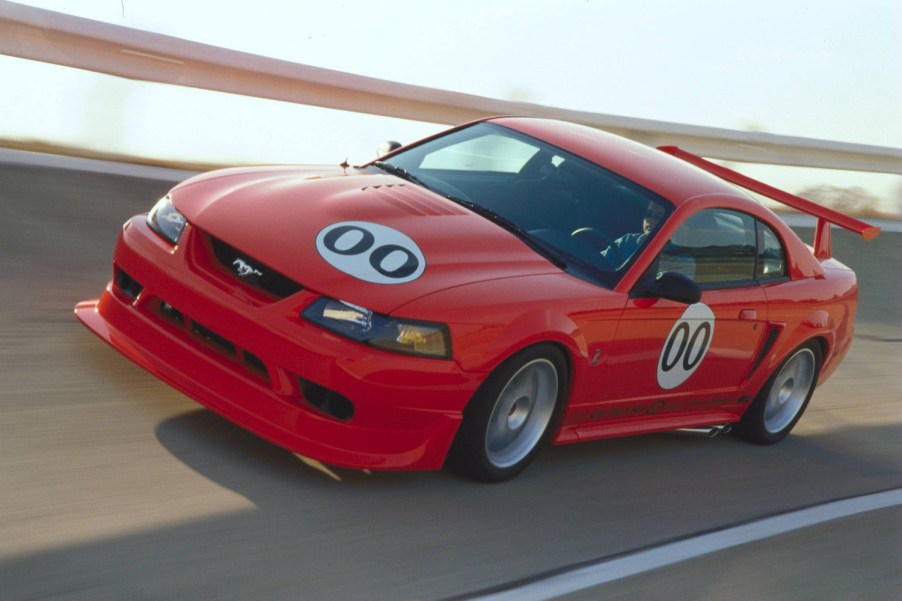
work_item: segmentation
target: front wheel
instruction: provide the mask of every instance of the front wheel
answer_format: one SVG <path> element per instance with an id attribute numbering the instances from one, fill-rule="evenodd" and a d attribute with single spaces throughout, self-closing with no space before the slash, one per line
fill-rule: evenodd
<path id="1" fill-rule="evenodd" d="M 510 479 L 524 469 L 533 459 L 558 414 L 566 385 L 566 360 L 563 353 L 554 346 L 542 345 L 529 348 L 515 355 L 492 372 L 476 393 L 464 413 L 464 419 L 449 453 L 448 466 L 453 470 L 480 481 L 495 482 Z"/>
<path id="2" fill-rule="evenodd" d="M 767 445 L 779 442 L 789 433 L 801 417 L 810 400 L 817 382 L 822 358 L 820 346 L 816 343 L 812 342 L 800 347 L 790 355 L 769 379 L 744 415 L 736 431 L 744 439 L 757 444 Z"/>

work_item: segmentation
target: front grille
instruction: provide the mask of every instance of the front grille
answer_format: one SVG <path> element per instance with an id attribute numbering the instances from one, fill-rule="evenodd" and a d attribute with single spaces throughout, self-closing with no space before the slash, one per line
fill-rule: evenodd
<path id="1" fill-rule="evenodd" d="M 240 347 L 233 342 L 213 330 L 190 318 L 164 300 L 152 298 L 145 305 L 149 312 L 170 325 L 183 336 L 205 348 L 213 351 L 214 355 L 226 359 L 232 365 L 240 365 L 246 373 L 266 382 L 270 381 L 269 371 L 265 363 L 256 355 Z"/>
<path id="2" fill-rule="evenodd" d="M 221 267 L 230 274 L 237 281 L 256 290 L 281 299 L 292 295 L 302 290 L 303 286 L 266 265 L 222 241 L 210 235 L 209 239 L 215 256 Z"/>
<path id="3" fill-rule="evenodd" d="M 230 341 L 197 322 L 192 322 L 191 327 L 191 333 L 209 345 L 220 350 L 230 356 L 238 357 L 237 347 Z"/>
<path id="4" fill-rule="evenodd" d="M 269 388 L 287 401 L 343 422 L 351 420 L 355 413 L 355 406 L 349 399 L 334 391 L 316 384 L 263 359 L 214 329 L 196 320 L 175 307 L 165 300 L 153 295 L 145 295 L 137 306 L 145 314 L 167 330 L 234 373 Z M 286 382 L 293 382 L 295 386 L 286 386 Z"/>

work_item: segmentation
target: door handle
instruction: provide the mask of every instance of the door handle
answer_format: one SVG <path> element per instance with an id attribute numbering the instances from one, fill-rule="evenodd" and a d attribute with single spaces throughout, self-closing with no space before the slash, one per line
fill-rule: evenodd
<path id="1" fill-rule="evenodd" d="M 753 321 L 757 319 L 757 311 L 754 309 L 742 309 L 739 314 L 739 320 L 746 320 Z"/>

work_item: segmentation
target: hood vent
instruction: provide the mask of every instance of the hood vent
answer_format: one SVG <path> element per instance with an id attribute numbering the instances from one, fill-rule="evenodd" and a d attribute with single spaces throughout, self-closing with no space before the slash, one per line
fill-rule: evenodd
<path id="1" fill-rule="evenodd" d="M 378 199 L 391 205 L 408 214 L 419 216 L 444 216 L 463 215 L 467 214 L 465 210 L 449 203 L 433 198 L 429 194 L 422 191 L 418 188 L 410 188 L 404 184 L 390 184 L 386 185 L 367 186 L 361 190 L 368 194 L 379 198 Z"/>

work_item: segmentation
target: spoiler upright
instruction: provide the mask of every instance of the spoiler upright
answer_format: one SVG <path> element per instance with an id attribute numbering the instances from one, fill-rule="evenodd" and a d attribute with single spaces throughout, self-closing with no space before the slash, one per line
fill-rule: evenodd
<path id="1" fill-rule="evenodd" d="M 778 189 L 729 169 L 721 166 L 674 146 L 659 146 L 659 150 L 683 160 L 734 184 L 782 203 L 795 209 L 814 216 L 818 218 L 814 242 L 814 256 L 820 259 L 826 259 L 832 257 L 831 240 L 831 223 L 859 234 L 866 240 L 873 240 L 880 232 L 880 228 L 848 216 L 800 197 Z"/>

